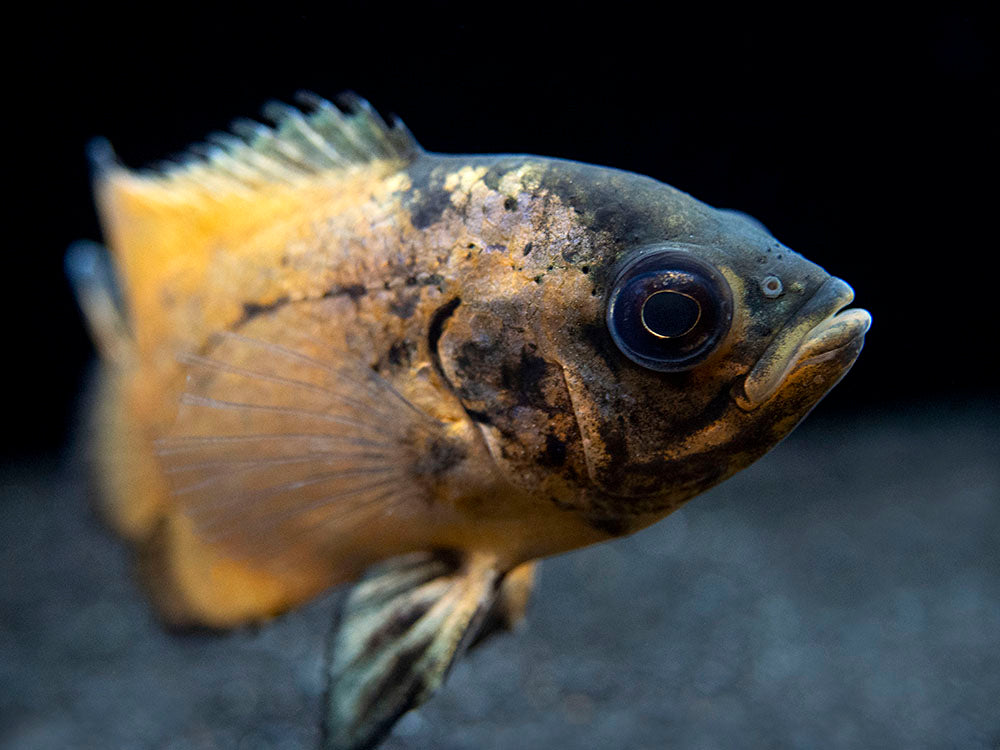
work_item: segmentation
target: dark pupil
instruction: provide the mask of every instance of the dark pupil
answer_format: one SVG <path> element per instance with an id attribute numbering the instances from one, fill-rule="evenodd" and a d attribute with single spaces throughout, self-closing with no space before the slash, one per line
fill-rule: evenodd
<path id="1" fill-rule="evenodd" d="M 672 338 L 681 336 L 689 332 L 698 322 L 701 312 L 701 308 L 698 302 L 688 295 L 671 291 L 662 291 L 650 295 L 643 304 L 641 314 L 643 326 L 653 335 L 663 338 Z"/>

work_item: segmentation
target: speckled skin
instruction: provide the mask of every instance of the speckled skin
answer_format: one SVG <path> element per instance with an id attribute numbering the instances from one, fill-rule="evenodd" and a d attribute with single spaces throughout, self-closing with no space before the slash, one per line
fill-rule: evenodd
<path id="1" fill-rule="evenodd" d="M 787 343 L 777 339 L 830 276 L 781 244 L 752 219 L 710 207 L 653 179 L 611 169 L 530 156 L 444 156 L 420 153 L 409 164 L 380 163 L 251 196 L 193 196 L 180 223 L 161 195 L 169 190 L 122 172 L 108 176 L 98 193 L 135 324 L 135 355 L 110 377 L 103 422 L 109 514 L 123 532 L 140 542 L 160 608 L 171 621 L 231 625 L 282 610 L 338 582 L 351 579 L 380 558 L 416 549 L 446 547 L 493 556 L 499 569 L 641 529 L 760 457 L 790 431 L 854 362 L 864 336 L 849 336 L 821 356 L 798 362 L 792 357 L 804 334 L 851 299 L 843 293 Z M 329 351 L 372 368 L 410 402 L 442 425 L 438 433 L 411 432 L 393 460 L 407 470 L 410 513 L 330 537 L 282 568 L 201 539 L 170 491 L 152 441 L 190 429 L 175 408 L 189 373 L 177 360 L 178 351 L 212 356 L 212 335 L 221 330 L 275 342 L 292 329 L 318 343 L 315 357 Z M 618 265 L 651 243 L 691 252 L 718 269 L 733 290 L 734 318 L 727 337 L 709 359 L 686 373 L 661 373 L 638 366 L 619 353 L 605 325 L 605 303 Z M 764 401 L 749 403 L 743 382 L 765 355 L 792 363 Z M 767 298 L 759 285 L 769 274 L 782 278 L 785 293 Z"/>
<path id="2" fill-rule="evenodd" d="M 781 244 L 756 223 L 734 212 L 717 211 L 668 186 L 642 176 L 576 163 L 519 156 L 470 158 L 425 156 L 410 168 L 411 187 L 404 201 L 414 225 L 451 242 L 447 264 L 428 267 L 444 297 L 453 302 L 434 342 L 443 377 L 483 435 L 506 479 L 612 535 L 637 530 L 753 461 L 780 440 L 834 383 L 857 354 L 860 340 L 823 365 L 788 377 L 780 393 L 754 410 L 742 410 L 731 395 L 784 324 L 830 276 Z M 728 280 L 736 299 L 735 320 L 726 340 L 707 362 L 686 373 L 655 373 L 624 358 L 609 337 L 604 319 L 605 302 L 616 266 L 639 248 L 661 243 L 687 250 L 717 267 Z M 788 292 L 777 299 L 765 298 L 759 284 L 768 275 L 780 275 Z"/>

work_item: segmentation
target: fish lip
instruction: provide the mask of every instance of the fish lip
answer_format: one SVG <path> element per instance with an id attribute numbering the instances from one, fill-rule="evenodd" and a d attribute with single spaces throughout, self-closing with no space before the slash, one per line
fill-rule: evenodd
<path id="1" fill-rule="evenodd" d="M 866 311 L 858 308 L 843 310 L 854 298 L 853 289 L 840 278 L 829 277 L 772 341 L 754 366 L 734 391 L 734 399 L 743 410 L 754 409 L 772 397 L 791 373 L 803 365 L 833 359 L 851 349 L 851 356 L 843 357 L 840 365 L 841 375 L 850 367 L 871 324 L 871 315 Z"/>

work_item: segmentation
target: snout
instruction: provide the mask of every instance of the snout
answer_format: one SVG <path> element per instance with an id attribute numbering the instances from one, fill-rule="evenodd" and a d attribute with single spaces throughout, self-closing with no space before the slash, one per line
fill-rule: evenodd
<path id="1" fill-rule="evenodd" d="M 829 277 L 772 341 L 743 382 L 742 393 L 733 393 L 737 404 L 745 410 L 752 410 L 773 396 L 791 372 L 801 365 L 854 345 L 858 353 L 864 336 L 870 326 L 871 318 L 867 310 L 855 309 L 841 312 L 854 298 L 854 292 L 850 285 L 837 277 Z M 845 372 L 856 356 L 856 352 L 845 365 L 836 362 Z"/>

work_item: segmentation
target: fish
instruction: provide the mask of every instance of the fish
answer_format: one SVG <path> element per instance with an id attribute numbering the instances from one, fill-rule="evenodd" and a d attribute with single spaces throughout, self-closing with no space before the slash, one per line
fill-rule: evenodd
<path id="1" fill-rule="evenodd" d="M 397 118 L 386 122 L 366 101 L 350 93 L 333 102 L 305 93 L 295 105 L 269 103 L 262 122 L 242 120 L 171 162 L 140 171 L 123 166 L 105 141 L 93 144 L 94 192 L 106 244 L 79 242 L 67 254 L 67 268 L 103 362 L 92 439 L 104 517 L 136 549 L 141 580 L 166 624 L 224 629 L 267 620 L 345 583 L 355 583 L 342 606 L 325 666 L 324 747 L 339 750 L 375 747 L 404 713 L 428 700 L 467 647 L 523 619 L 539 559 L 636 533 L 757 460 L 786 436 L 855 363 L 871 321 L 848 284 L 782 244 L 760 222 L 738 211 L 715 209 L 659 180 L 615 169 L 532 155 L 445 155 L 425 151 Z"/>

